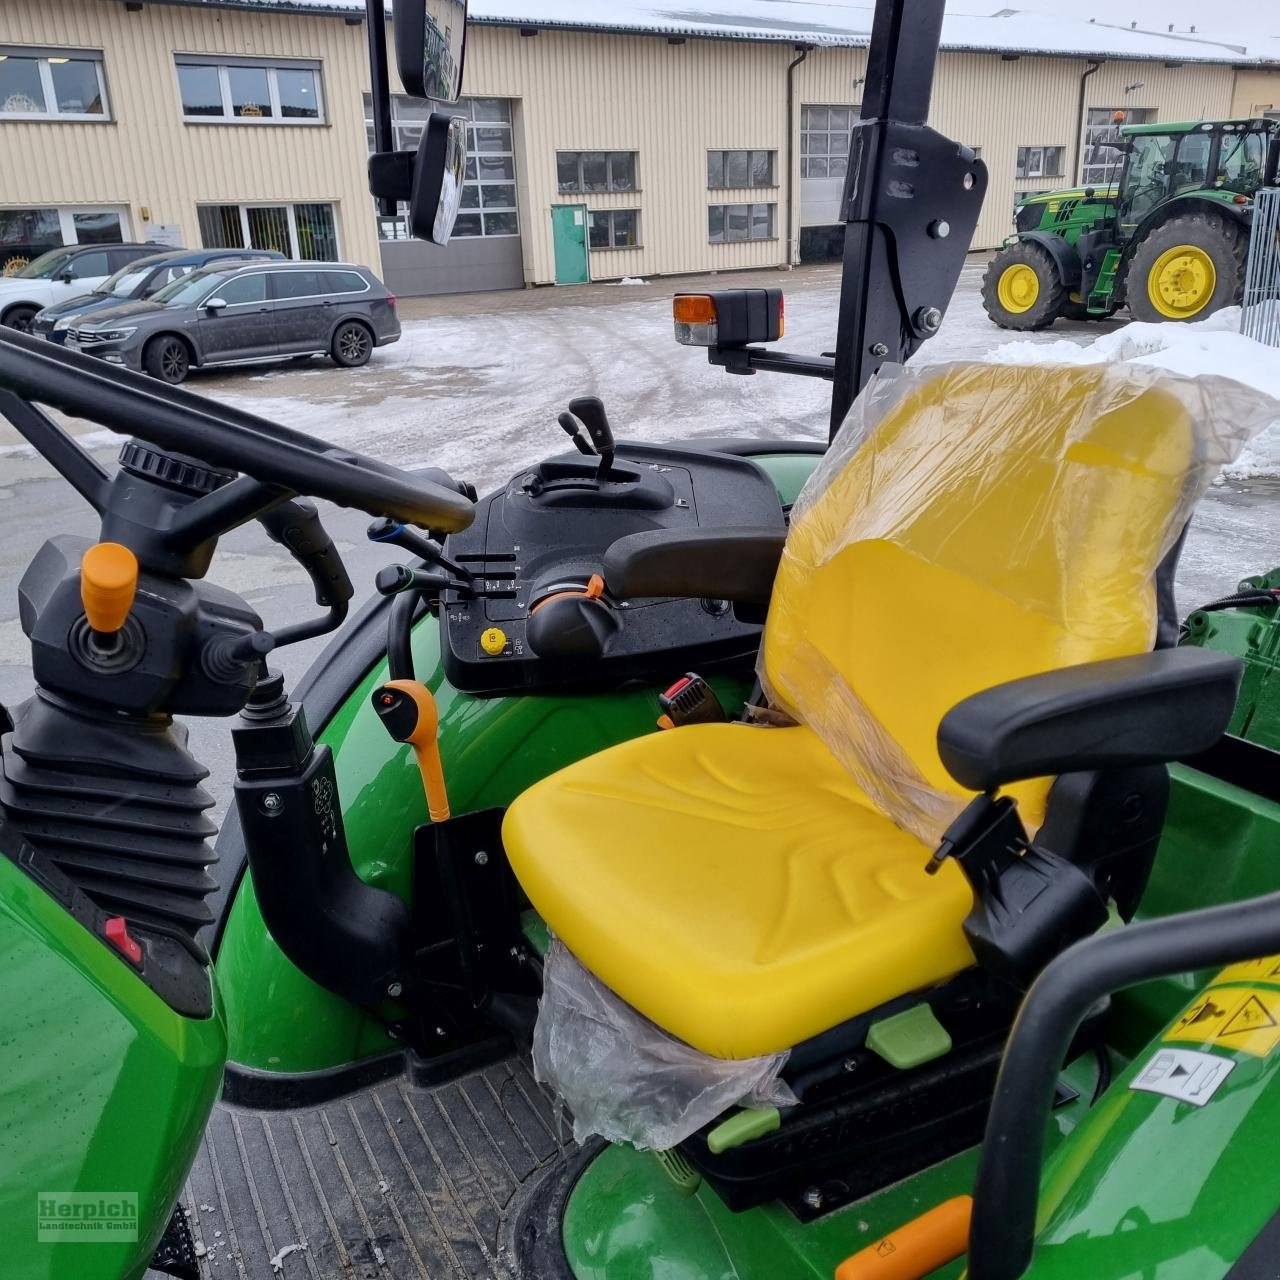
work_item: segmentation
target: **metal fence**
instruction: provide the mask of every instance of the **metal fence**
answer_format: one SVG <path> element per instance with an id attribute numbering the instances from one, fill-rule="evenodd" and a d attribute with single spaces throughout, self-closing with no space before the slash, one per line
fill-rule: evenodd
<path id="1" fill-rule="evenodd" d="M 1242 303 L 1241 330 L 1243 334 L 1271 346 L 1280 346 L 1280 188 L 1263 188 L 1256 192 Z"/>

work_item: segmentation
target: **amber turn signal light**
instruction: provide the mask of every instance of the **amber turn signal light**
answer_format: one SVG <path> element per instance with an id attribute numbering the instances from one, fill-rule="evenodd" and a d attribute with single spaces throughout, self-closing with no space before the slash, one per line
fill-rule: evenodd
<path id="1" fill-rule="evenodd" d="M 715 299 L 711 295 L 692 294 L 690 295 L 676 295 L 673 300 L 673 319 L 679 324 L 715 324 L 717 317 Z"/>

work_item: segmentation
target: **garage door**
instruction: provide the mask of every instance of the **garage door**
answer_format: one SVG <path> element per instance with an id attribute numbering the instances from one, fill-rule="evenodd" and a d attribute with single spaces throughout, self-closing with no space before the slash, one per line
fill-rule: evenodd
<path id="1" fill-rule="evenodd" d="M 843 242 L 843 225 L 840 221 L 840 206 L 847 169 L 852 124 L 859 114 L 856 105 L 803 105 L 801 121 L 800 249 L 802 262 L 839 257 Z"/>
<path id="2" fill-rule="evenodd" d="M 454 111 L 468 120 L 468 157 L 460 211 L 450 245 L 443 247 L 409 239 L 403 216 L 380 220 L 382 275 L 389 289 L 401 297 L 523 287 L 524 279 L 510 100 L 497 98 L 463 98 Z M 397 149 L 417 148 L 429 105 L 405 97 L 393 98 L 393 121 Z"/>

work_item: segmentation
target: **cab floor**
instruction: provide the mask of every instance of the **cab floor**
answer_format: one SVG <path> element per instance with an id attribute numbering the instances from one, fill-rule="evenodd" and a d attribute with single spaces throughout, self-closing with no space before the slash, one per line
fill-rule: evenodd
<path id="1" fill-rule="evenodd" d="M 514 1057 L 436 1087 L 418 1088 L 404 1079 L 386 1081 L 313 1108 L 262 1111 L 218 1104 L 187 1183 L 183 1201 L 206 1280 L 449 1280 L 503 1280 L 513 1273 L 505 1239 L 524 1197 L 577 1153 L 567 1119 L 560 1121 L 523 1061 Z"/>

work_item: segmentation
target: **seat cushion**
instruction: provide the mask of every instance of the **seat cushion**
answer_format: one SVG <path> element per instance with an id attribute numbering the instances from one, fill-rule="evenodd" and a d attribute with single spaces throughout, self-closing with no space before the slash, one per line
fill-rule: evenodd
<path id="1" fill-rule="evenodd" d="M 627 742 L 570 766 L 530 788 L 509 809 L 502 832 L 512 867 L 533 904 L 582 964 L 624 999 L 671 1034 L 716 1057 L 742 1058 L 784 1049 L 902 994 L 946 979 L 974 963 L 961 927 L 973 901 L 963 873 L 950 861 L 932 878 L 923 871 L 932 850 L 885 819 L 810 729 L 696 724 Z"/>

